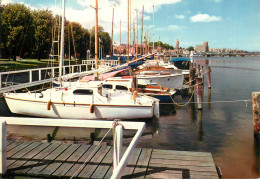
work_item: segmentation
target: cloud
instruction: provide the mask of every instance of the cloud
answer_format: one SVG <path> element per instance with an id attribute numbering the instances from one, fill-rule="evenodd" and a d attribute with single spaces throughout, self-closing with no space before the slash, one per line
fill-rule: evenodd
<path id="1" fill-rule="evenodd" d="M 221 21 L 222 19 L 219 15 L 218 17 L 216 16 L 211 16 L 207 14 L 197 14 L 197 15 L 190 17 L 190 21 L 193 22 L 210 22 L 217 21 Z"/>
<path id="2" fill-rule="evenodd" d="M 2 1 L 1 4 L 4 5 L 8 4 L 13 3 L 12 0 L 2 0 Z M 0 1 L 1 1 L 1 0 L 0 0 Z"/>
<path id="3" fill-rule="evenodd" d="M 180 30 L 182 28 L 180 26 L 174 25 L 169 25 L 168 28 L 168 30 L 174 30 L 172 31 Z"/>
<path id="4" fill-rule="evenodd" d="M 183 15 L 175 15 L 174 17 L 177 19 L 184 19 L 186 17 Z"/>
<path id="5" fill-rule="evenodd" d="M 144 15 L 144 20 L 149 21 L 151 20 L 151 16 Z"/>

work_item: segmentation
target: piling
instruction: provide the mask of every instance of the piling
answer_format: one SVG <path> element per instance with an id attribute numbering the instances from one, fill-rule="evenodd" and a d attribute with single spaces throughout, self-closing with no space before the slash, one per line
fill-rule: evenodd
<path id="1" fill-rule="evenodd" d="M 200 76 L 202 79 L 202 84 L 204 84 L 204 71 L 203 66 L 201 66 L 200 75 L 202 76 Z"/>
<path id="2" fill-rule="evenodd" d="M 211 87 L 211 68 L 209 66 L 207 69 L 208 79 L 207 77 L 208 81 L 208 89 L 212 88 Z"/>
<path id="3" fill-rule="evenodd" d="M 197 89 L 197 102 L 198 110 L 202 110 L 202 83 L 201 85 L 202 81 L 202 79 L 203 78 L 199 77 L 197 79 L 196 77 Z"/>
<path id="4" fill-rule="evenodd" d="M 252 92 L 252 100 L 253 116 L 254 132 L 254 136 L 256 137 L 260 137 L 260 92 Z"/>
<path id="5" fill-rule="evenodd" d="M 188 94 L 191 95 L 192 95 L 194 89 L 193 84 L 194 86 L 195 73 L 196 69 L 192 67 L 191 69 L 190 67 L 189 80 L 189 89 Z"/>
<path id="6" fill-rule="evenodd" d="M 198 63 L 197 68 L 197 77 L 200 77 L 200 65 Z"/>

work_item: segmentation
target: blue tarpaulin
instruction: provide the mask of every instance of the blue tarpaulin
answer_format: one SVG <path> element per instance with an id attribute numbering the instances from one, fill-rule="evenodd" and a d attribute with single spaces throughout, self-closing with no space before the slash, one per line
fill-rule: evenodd
<path id="1" fill-rule="evenodd" d="M 174 58 L 169 61 L 171 62 L 184 61 L 190 61 L 190 59 L 188 58 L 182 58 L 178 57 L 180 58 Z"/>

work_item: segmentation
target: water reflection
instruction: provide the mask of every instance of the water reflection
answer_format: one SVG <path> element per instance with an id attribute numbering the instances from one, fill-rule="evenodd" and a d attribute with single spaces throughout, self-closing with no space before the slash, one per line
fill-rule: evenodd
<path id="1" fill-rule="evenodd" d="M 256 159 L 256 164 L 255 168 L 258 174 L 259 173 L 260 175 L 260 136 L 256 137 L 255 136 L 254 143 L 254 147 Z"/>
<path id="2" fill-rule="evenodd" d="M 202 118 L 202 110 L 198 110 L 197 117 L 198 115 L 197 120 L 197 129 L 196 133 L 197 141 L 203 141 L 203 133 Z"/>
<path id="3" fill-rule="evenodd" d="M 209 88 L 208 91 L 208 104 L 207 105 L 209 111 L 211 108 L 211 88 Z"/>

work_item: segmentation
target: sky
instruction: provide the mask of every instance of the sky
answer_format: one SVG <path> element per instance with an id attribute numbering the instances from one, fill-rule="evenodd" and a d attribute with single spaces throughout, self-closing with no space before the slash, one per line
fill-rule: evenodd
<path id="1" fill-rule="evenodd" d="M 138 11 L 138 38 L 140 43 L 142 19 L 142 10 L 144 5 L 144 13 L 143 28 L 145 33 L 148 30 L 150 41 L 153 41 L 153 5 L 154 7 L 154 40 L 157 41 L 159 40 L 175 47 L 177 38 L 180 43 L 180 47 L 187 48 L 191 46 L 201 45 L 207 40 L 210 48 L 219 48 L 234 49 L 250 51 L 260 51 L 260 0 L 129 0 L 131 3 L 131 22 L 136 24 Z M 117 45 L 120 41 L 120 20 L 121 22 L 121 33 L 122 43 L 127 43 L 127 0 L 99 0 L 98 5 L 98 12 L 99 24 L 103 27 L 106 32 L 112 33 L 112 13 L 114 7 L 114 40 Z M 92 28 L 95 24 L 95 8 L 95 0 L 66 0 L 66 11 L 65 9 L 66 18 L 70 21 L 78 22 L 84 27 L 88 29 Z M 61 0 L 2 0 L 2 4 L 13 3 L 22 3 L 33 9 L 47 9 L 52 10 L 55 15 L 61 13 Z"/>

